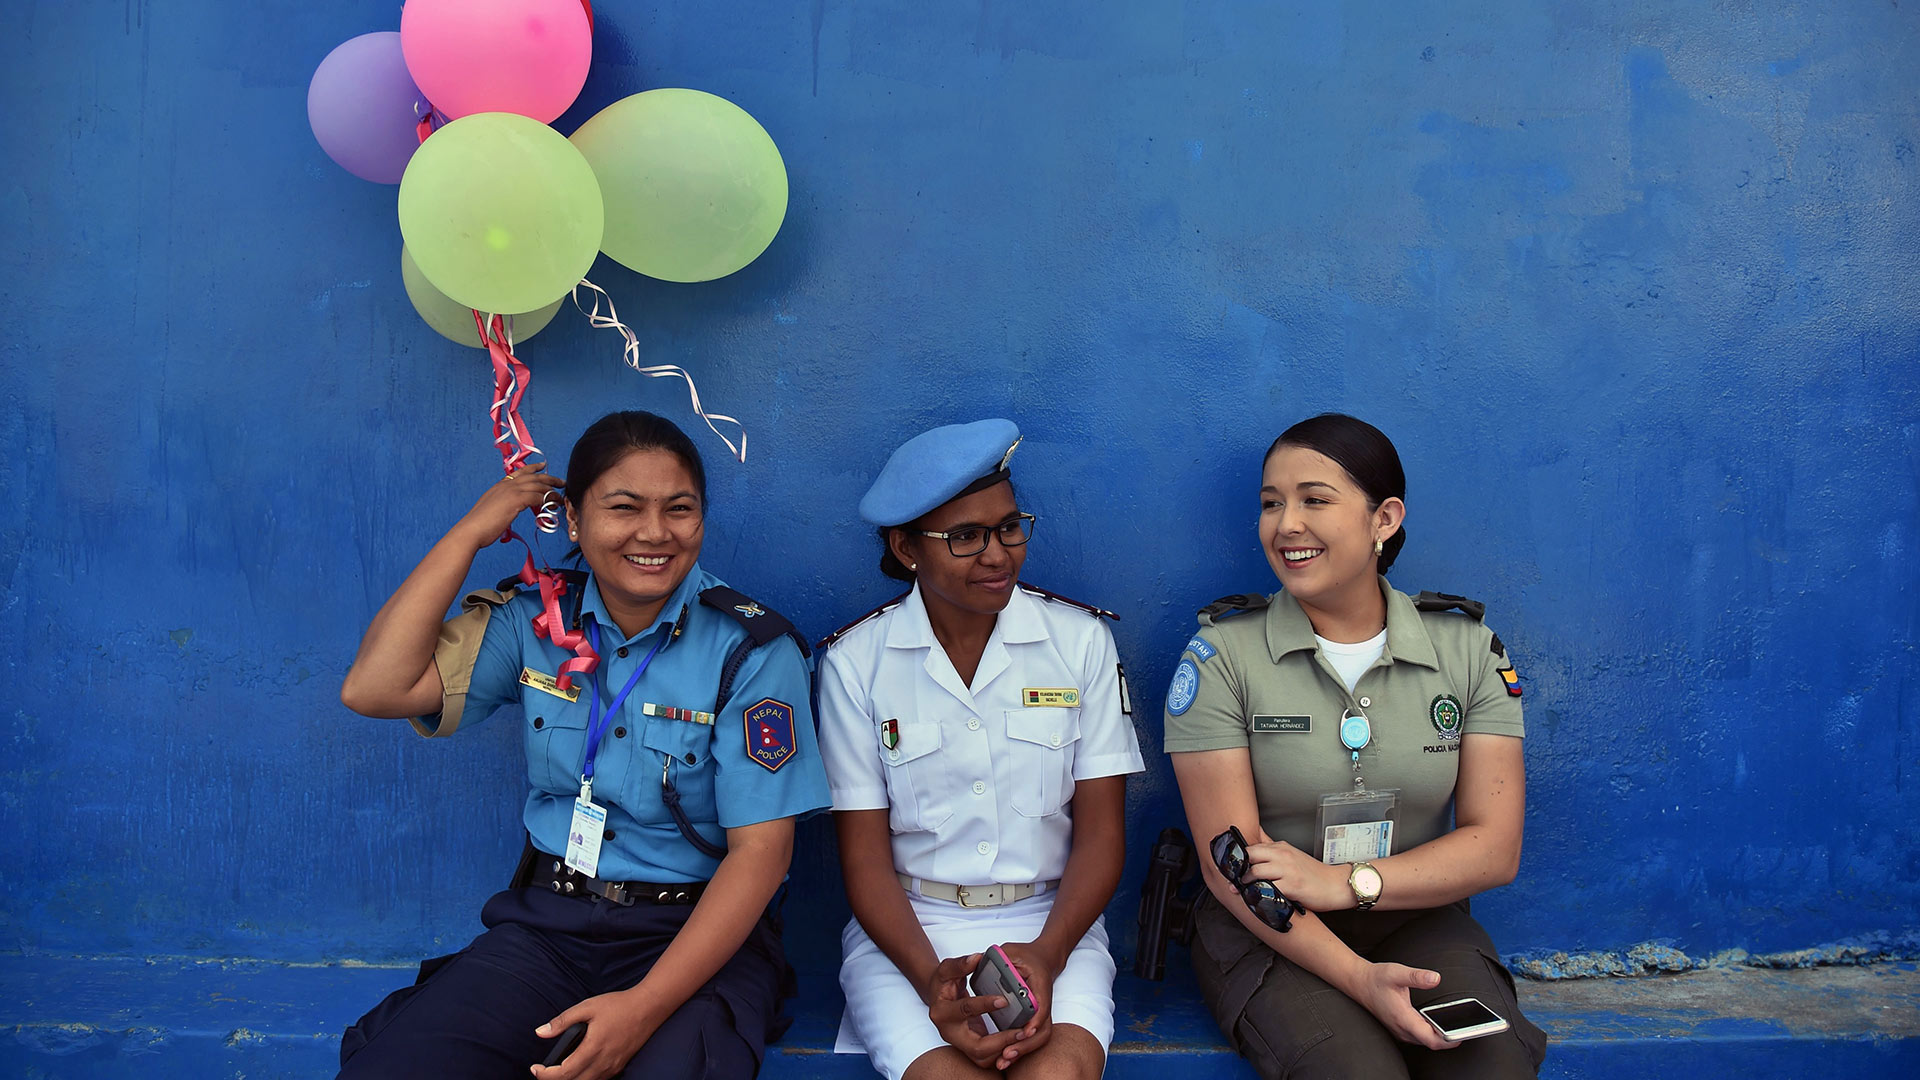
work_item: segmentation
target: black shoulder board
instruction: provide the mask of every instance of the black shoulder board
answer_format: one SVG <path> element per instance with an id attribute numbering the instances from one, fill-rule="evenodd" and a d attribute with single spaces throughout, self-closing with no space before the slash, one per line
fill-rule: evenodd
<path id="1" fill-rule="evenodd" d="M 879 605 L 832 632 L 815 645 L 815 650 L 825 650 L 846 633 L 896 606 L 908 596 L 911 592 L 904 592 Z"/>
<path id="2" fill-rule="evenodd" d="M 1483 603 L 1457 595 L 1422 591 L 1412 599 L 1417 610 L 1423 612 L 1442 612 L 1458 610 L 1478 621 L 1484 620 L 1485 607 Z"/>
<path id="3" fill-rule="evenodd" d="M 1210 625 L 1222 617 L 1261 610 L 1269 606 L 1269 598 L 1263 595 L 1253 594 L 1235 594 L 1217 600 L 1199 610 L 1196 616 Z"/>
<path id="4" fill-rule="evenodd" d="M 1120 618 L 1116 613 L 1079 601 L 1075 600 L 1028 583 L 1020 582 L 1019 588 L 1028 593 L 1084 611 L 1097 617 L 1104 617 L 1118 622 Z"/>
<path id="5" fill-rule="evenodd" d="M 788 620 L 777 612 L 764 607 L 738 591 L 726 586 L 714 586 L 699 593 L 699 601 L 732 617 L 746 630 L 756 647 L 763 646 L 784 635 L 792 637 L 799 646 L 803 655 L 811 655 L 808 646 Z"/>
<path id="6" fill-rule="evenodd" d="M 555 571 L 564 581 L 566 588 L 559 601 L 563 623 L 573 629 L 581 628 L 581 609 L 586 585 L 589 579 L 589 571 L 575 569 L 560 569 Z M 527 585 L 516 575 L 501 580 L 497 587 L 499 591 L 506 593 L 516 589 L 531 591 L 537 596 L 537 586 Z"/>

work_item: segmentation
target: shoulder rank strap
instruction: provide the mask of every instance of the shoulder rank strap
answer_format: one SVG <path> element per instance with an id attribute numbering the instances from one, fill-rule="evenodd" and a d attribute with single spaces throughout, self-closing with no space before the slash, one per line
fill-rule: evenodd
<path id="1" fill-rule="evenodd" d="M 1269 606 L 1269 598 L 1263 595 L 1253 594 L 1236 594 L 1221 598 L 1199 610 L 1196 615 L 1203 625 L 1213 625 L 1223 618 L 1265 609 Z"/>
<path id="2" fill-rule="evenodd" d="M 895 607 L 911 593 L 904 592 L 859 616 L 831 633 L 815 645 L 816 650 L 825 650 L 840 638 L 855 628 Z"/>
<path id="3" fill-rule="evenodd" d="M 1481 602 L 1456 595 L 1426 591 L 1422 591 L 1413 598 L 1414 605 L 1419 612 L 1443 612 L 1457 610 L 1478 621 L 1484 621 L 1485 605 Z"/>
<path id="4" fill-rule="evenodd" d="M 1079 601 L 1064 596 L 1025 582 L 1019 582 L 1019 588 L 1023 591 L 1050 601 L 1063 604 L 1080 610 L 1095 616 L 1119 621 L 1120 617 L 1116 613 Z"/>
<path id="5" fill-rule="evenodd" d="M 744 628 L 756 647 L 764 646 L 782 636 L 791 636 L 799 646 L 804 657 L 812 655 L 808 645 L 789 621 L 777 612 L 762 606 L 745 595 L 727 586 L 714 586 L 699 593 L 699 601 L 730 616 Z"/>
<path id="6" fill-rule="evenodd" d="M 563 623 L 570 628 L 579 629 L 581 625 L 581 609 L 584 597 L 584 591 L 589 578 L 589 571 L 577 569 L 562 569 L 554 571 L 564 580 L 566 588 L 559 601 Z M 517 575 L 500 580 L 497 589 L 509 600 L 516 590 L 532 587 L 527 585 Z"/>

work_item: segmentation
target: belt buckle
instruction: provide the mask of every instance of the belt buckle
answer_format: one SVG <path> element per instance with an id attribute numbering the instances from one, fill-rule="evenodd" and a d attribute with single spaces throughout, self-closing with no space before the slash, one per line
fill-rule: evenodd
<path id="1" fill-rule="evenodd" d="M 975 887 L 957 886 L 957 900 L 961 907 L 971 909 L 993 907 L 1004 903 L 1004 886 L 989 886 L 977 887 L 979 892 L 985 894 L 979 903 L 971 903 L 970 899 Z"/>
<path id="2" fill-rule="evenodd" d="M 969 886 L 961 886 L 957 886 L 956 895 L 957 902 L 964 908 L 971 908 L 975 906 L 969 902 L 970 892 Z"/>
<path id="3" fill-rule="evenodd" d="M 624 883 L 610 882 L 604 884 L 603 894 L 607 900 L 626 907 L 632 903 L 627 897 Z"/>

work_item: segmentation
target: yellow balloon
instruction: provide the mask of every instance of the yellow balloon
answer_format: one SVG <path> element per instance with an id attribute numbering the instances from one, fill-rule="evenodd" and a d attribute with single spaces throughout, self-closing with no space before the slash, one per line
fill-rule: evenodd
<path id="1" fill-rule="evenodd" d="M 401 255 L 402 280 L 408 297 L 425 323 L 441 335 L 458 343 L 476 348 L 484 348 L 474 321 L 472 310 L 451 300 L 433 286 L 419 270 L 410 253 L 403 244 Z M 565 301 L 564 297 L 540 309 L 512 316 L 511 330 L 515 343 L 531 338 L 548 324 Z"/>
<path id="2" fill-rule="evenodd" d="M 749 114 L 724 98 L 691 89 L 657 89 L 616 100 L 581 126 L 571 138 L 592 167 L 603 194 L 605 221 L 601 249 L 615 260 L 645 275 L 669 281 L 698 282 L 728 275 L 747 265 L 767 248 L 782 225 L 789 198 L 788 178 L 779 151 L 765 129 Z"/>

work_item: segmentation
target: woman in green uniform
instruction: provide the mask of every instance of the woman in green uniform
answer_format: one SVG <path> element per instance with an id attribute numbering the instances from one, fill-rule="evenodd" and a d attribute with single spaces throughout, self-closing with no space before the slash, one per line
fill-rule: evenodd
<path id="1" fill-rule="evenodd" d="M 1229 883 L 1208 851 L 1200 859 L 1209 890 L 1199 906 L 1194 956 L 1199 983 L 1221 1029 L 1263 1077 L 1533 1077 L 1544 1055 L 1545 1035 L 1519 1013 L 1512 982 L 1485 930 L 1468 914 L 1470 896 L 1512 882 L 1519 867 L 1524 809 L 1522 690 L 1499 638 L 1481 623 L 1482 606 L 1454 596 L 1399 593 L 1382 578 L 1404 543 L 1405 476 L 1396 451 L 1380 430 L 1351 417 L 1328 413 L 1290 427 L 1267 451 L 1261 479 L 1258 538 L 1283 590 L 1268 596 L 1233 596 L 1205 608 L 1174 675 L 1167 704 L 1165 737 L 1193 833 L 1201 844 L 1236 827 L 1246 841 L 1239 881 Z M 1450 1043 L 1417 1009 L 1466 997 L 1479 1000 L 1510 1025 L 1497 1034 Z M 1242 886 L 1265 881 L 1300 908 L 1288 921 L 1285 908 Z"/>

